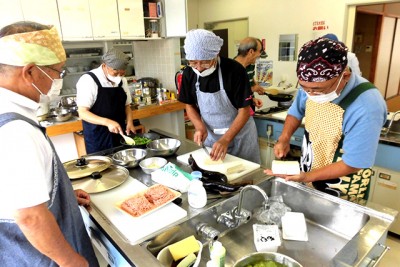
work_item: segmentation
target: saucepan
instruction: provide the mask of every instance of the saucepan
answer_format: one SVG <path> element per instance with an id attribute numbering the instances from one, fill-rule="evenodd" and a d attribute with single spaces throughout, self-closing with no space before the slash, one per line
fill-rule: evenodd
<path id="1" fill-rule="evenodd" d="M 278 102 L 287 102 L 292 100 L 294 96 L 290 94 L 280 93 L 276 94 L 272 94 L 268 93 L 265 92 L 264 94 L 268 96 L 270 100 Z"/>

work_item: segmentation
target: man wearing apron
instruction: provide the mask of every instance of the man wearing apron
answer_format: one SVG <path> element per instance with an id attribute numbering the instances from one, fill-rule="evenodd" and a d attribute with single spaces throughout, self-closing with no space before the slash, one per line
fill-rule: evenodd
<path id="1" fill-rule="evenodd" d="M 212 160 L 224 159 L 226 153 L 260 164 L 260 158 L 256 126 L 254 121 L 250 114 L 250 106 L 252 102 L 250 86 L 245 69 L 236 61 L 218 56 L 223 40 L 210 31 L 198 29 L 187 32 L 184 46 L 186 55 L 190 68 L 186 68 L 183 73 L 182 85 L 178 100 L 186 104 L 186 111 L 195 128 L 194 141 L 199 144 L 203 143 L 207 146 L 212 147 L 210 154 Z"/>
<path id="2" fill-rule="evenodd" d="M 49 96 L 59 94 L 65 74 L 63 67 L 67 58 L 56 28 L 32 22 L 18 22 L 1 28 L 0 33 L 0 144 L 2 151 L 0 156 L 0 266 L 99 266 L 79 209 L 78 204 L 86 206 L 90 204 L 90 195 L 81 190 L 74 191 L 63 165 L 57 155 L 52 144 L 43 127 L 40 127 L 36 117 L 38 109 L 48 105 Z"/>
<path id="3" fill-rule="evenodd" d="M 289 147 L 290 137 L 300 125 L 303 118 L 305 131 L 302 148 L 302 155 L 300 165 L 302 172 L 298 175 L 289 176 L 281 175 L 288 180 L 310 183 L 318 190 L 355 202 L 367 199 L 372 172 L 370 168 L 374 162 L 381 129 L 386 120 L 386 105 L 379 91 L 375 86 L 362 77 L 352 72 L 347 66 L 347 48 L 343 43 L 325 38 L 319 38 L 305 44 L 300 50 L 297 67 L 297 74 L 301 87 L 292 106 L 288 111 L 283 131 L 274 148 L 275 155 L 280 158 L 287 154 Z M 271 174 L 270 169 L 265 172 Z"/>
<path id="4" fill-rule="evenodd" d="M 83 131 L 87 154 L 93 153 L 114 147 L 120 145 L 121 134 L 135 133 L 130 105 L 132 101 L 126 79 L 122 77 L 125 75 L 125 70 L 129 62 L 129 58 L 124 53 L 112 48 L 104 54 L 102 58 L 104 62 L 101 66 L 83 75 L 77 83 L 77 103 L 79 115 L 83 122 Z"/>

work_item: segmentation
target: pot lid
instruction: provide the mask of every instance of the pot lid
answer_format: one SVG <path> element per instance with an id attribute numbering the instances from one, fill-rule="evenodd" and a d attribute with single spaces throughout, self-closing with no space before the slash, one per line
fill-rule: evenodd
<path id="1" fill-rule="evenodd" d="M 100 172 L 110 167 L 112 163 L 112 159 L 108 157 L 104 156 L 88 156 L 86 157 L 82 157 L 78 159 L 70 161 L 63 163 L 65 169 L 70 179 L 75 179 L 85 177 L 90 175 L 95 172 Z"/>
<path id="2" fill-rule="evenodd" d="M 91 174 L 91 176 L 73 180 L 71 182 L 74 190 L 78 189 L 82 189 L 88 193 L 98 193 L 106 191 L 116 187 L 120 185 L 125 182 L 129 175 L 128 169 L 120 166 L 112 165 L 108 168 L 100 172 L 95 172 Z"/>

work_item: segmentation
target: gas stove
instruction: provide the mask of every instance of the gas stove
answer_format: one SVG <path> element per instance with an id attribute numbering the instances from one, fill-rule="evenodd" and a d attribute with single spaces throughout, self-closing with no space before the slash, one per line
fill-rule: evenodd
<path id="1" fill-rule="evenodd" d="M 284 107 L 280 107 L 276 106 L 275 107 L 271 107 L 255 111 L 256 114 L 261 115 L 270 114 L 279 112 L 287 110 L 289 108 Z"/>

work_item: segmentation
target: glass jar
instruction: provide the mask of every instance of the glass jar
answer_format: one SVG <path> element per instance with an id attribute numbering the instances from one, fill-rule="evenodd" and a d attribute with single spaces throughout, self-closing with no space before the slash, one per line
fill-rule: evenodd
<path id="1" fill-rule="evenodd" d="M 149 20 L 149 25 L 151 33 L 151 37 L 154 38 L 158 38 L 159 36 L 159 25 L 158 20 Z"/>

